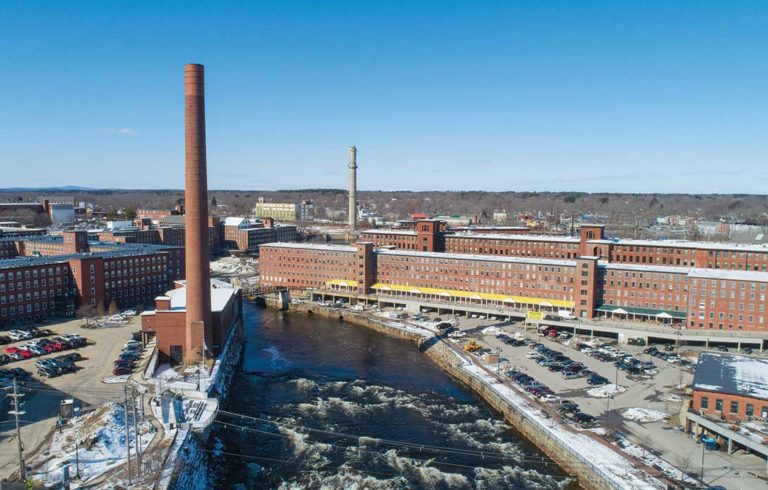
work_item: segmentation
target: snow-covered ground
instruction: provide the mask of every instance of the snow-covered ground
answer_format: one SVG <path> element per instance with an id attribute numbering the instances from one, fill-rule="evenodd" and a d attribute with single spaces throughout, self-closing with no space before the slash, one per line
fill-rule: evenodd
<path id="1" fill-rule="evenodd" d="M 697 481 L 690 477 L 668 462 L 637 445 L 630 442 L 623 438 L 619 438 L 618 445 L 623 452 L 636 458 L 644 462 L 646 465 L 657 468 L 669 478 L 683 484 L 684 488 L 692 488 L 697 486 Z"/>
<path id="2" fill-rule="evenodd" d="M 210 265 L 211 272 L 215 275 L 250 275 L 256 273 L 251 259 L 241 259 L 237 257 L 224 257 L 211 262 Z"/>
<path id="3" fill-rule="evenodd" d="M 69 466 L 70 478 L 76 474 L 75 461 L 75 440 L 79 441 L 78 454 L 81 479 L 71 488 L 77 488 L 125 463 L 127 454 L 126 445 L 125 414 L 124 405 L 113 403 L 106 403 L 95 410 L 74 419 L 60 431 L 54 432 L 52 442 L 49 450 L 30 463 L 33 467 L 31 478 L 42 483 L 47 487 L 61 484 L 64 466 Z M 147 448 L 155 435 L 155 428 L 146 420 L 142 420 L 139 414 L 138 429 L 142 451 Z M 135 447 L 135 435 L 131 427 L 130 447 L 132 452 Z"/>
<path id="4" fill-rule="evenodd" d="M 503 331 L 503 330 L 497 327 L 493 326 L 488 326 L 490 327 L 483 328 L 480 332 L 484 335 L 497 335 L 504 332 Z"/>
<path id="5" fill-rule="evenodd" d="M 643 408 L 628 408 L 623 411 L 623 416 L 625 419 L 634 421 L 640 423 L 648 423 L 661 421 L 667 417 L 665 413 L 655 410 Z"/>
<path id="6" fill-rule="evenodd" d="M 590 389 L 587 392 L 588 395 L 598 398 L 606 398 L 622 393 L 626 391 L 626 387 L 614 384 L 609 384 Z"/>
<path id="7" fill-rule="evenodd" d="M 516 406 L 519 411 L 525 413 L 526 417 L 575 455 L 596 463 L 595 468 L 607 479 L 613 482 L 618 488 L 631 489 L 663 489 L 664 485 L 661 481 L 649 475 L 637 467 L 636 463 L 589 436 L 584 432 L 578 432 L 572 431 L 551 418 L 510 387 L 500 382 L 473 363 L 467 361 L 463 369 L 484 382 L 512 405 Z"/>

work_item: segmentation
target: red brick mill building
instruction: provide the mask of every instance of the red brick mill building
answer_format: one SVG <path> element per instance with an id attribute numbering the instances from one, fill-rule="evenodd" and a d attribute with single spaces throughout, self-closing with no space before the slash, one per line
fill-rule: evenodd
<path id="1" fill-rule="evenodd" d="M 184 276 L 184 253 L 183 248 L 140 244 L 122 244 L 89 242 L 85 232 L 64 232 L 61 237 L 42 236 L 15 241 L 14 255 L 8 254 L 4 260 L 0 260 L 0 325 L 13 325 L 37 321 L 48 318 L 73 316 L 80 307 L 90 305 L 96 310 L 106 310 L 113 301 L 120 308 L 150 306 L 157 295 L 168 289 L 174 281 Z"/>
<path id="2" fill-rule="evenodd" d="M 678 324 L 690 329 L 766 331 L 766 289 L 768 285 L 768 249 L 761 246 L 746 246 L 679 241 L 610 240 L 605 238 L 602 226 L 582 226 L 579 237 L 450 233 L 433 221 L 418 222 L 415 230 L 376 230 L 360 233 L 368 242 L 350 246 L 272 243 L 260 247 L 262 286 L 299 289 L 346 290 L 414 300 L 456 302 L 508 308 L 519 311 L 569 312 L 579 318 L 607 317 Z M 361 263 L 368 264 L 361 276 Z"/>

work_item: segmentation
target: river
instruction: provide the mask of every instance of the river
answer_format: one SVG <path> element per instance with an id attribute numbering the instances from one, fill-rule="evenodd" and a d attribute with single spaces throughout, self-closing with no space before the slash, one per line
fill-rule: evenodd
<path id="1" fill-rule="evenodd" d="M 444 373 L 409 342 L 333 320 L 289 314 L 245 304 L 245 349 L 242 371 L 236 375 L 224 414 L 220 415 L 210 442 L 219 487 L 244 489 L 261 488 L 571 488 L 576 486 L 553 462 L 520 436 L 471 392 Z"/>

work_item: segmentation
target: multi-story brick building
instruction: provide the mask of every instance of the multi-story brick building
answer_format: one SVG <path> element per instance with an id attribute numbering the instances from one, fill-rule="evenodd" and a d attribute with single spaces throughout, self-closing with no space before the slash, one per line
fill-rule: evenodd
<path id="1" fill-rule="evenodd" d="M 298 203 L 282 203 L 266 202 L 263 198 L 259 198 L 253 210 L 254 216 L 258 219 L 267 218 L 271 218 L 275 220 L 294 221 L 310 221 L 314 219 L 314 204 L 310 201 L 302 201 Z"/>
<path id="2" fill-rule="evenodd" d="M 768 271 L 768 245 L 745 245 L 674 240 L 644 240 L 606 239 L 603 225 L 582 225 L 579 237 L 478 232 L 476 228 L 458 232 L 437 228 L 433 242 L 436 248 L 426 251 L 548 258 L 573 259 L 582 255 L 594 256 L 611 263 L 637 264 L 751 271 Z M 361 237 L 377 246 L 392 246 L 409 250 L 421 250 L 420 246 L 414 249 L 416 240 L 414 230 L 366 230 L 361 233 Z"/>
<path id="3" fill-rule="evenodd" d="M 372 282 L 369 288 L 360 282 L 355 247 L 345 246 L 271 243 L 261 247 L 261 281 L 263 285 L 296 288 L 338 288 L 425 301 L 462 301 L 486 306 L 507 307 L 520 311 L 530 310 L 560 312 L 564 310 L 580 318 L 606 317 L 680 324 L 692 329 L 765 331 L 768 277 L 766 272 L 711 269 L 661 264 L 611 263 L 599 256 L 581 255 L 576 248 L 546 249 L 551 256 L 540 257 L 496 254 L 486 249 L 481 253 L 452 253 L 426 252 L 388 245 L 375 250 L 369 242 L 363 254 L 372 271 Z M 562 244 L 578 246 L 580 242 L 571 240 Z"/>
<path id="4" fill-rule="evenodd" d="M 183 249 L 178 247 L 132 244 L 89 242 L 86 232 L 64 232 L 61 237 L 38 237 L 14 242 L 17 253 L 0 261 L 0 324 L 12 324 L 56 316 L 70 316 L 81 306 L 90 305 L 98 309 L 106 309 L 113 301 L 121 308 L 151 304 L 154 297 L 167 289 L 173 281 L 184 277 Z"/>
<path id="5" fill-rule="evenodd" d="M 239 217 L 228 217 L 222 223 L 223 248 L 250 253 L 258 252 L 259 245 L 276 241 L 292 242 L 298 239 L 298 228 L 293 225 L 276 224 L 272 218 L 266 218 L 260 221 Z"/>

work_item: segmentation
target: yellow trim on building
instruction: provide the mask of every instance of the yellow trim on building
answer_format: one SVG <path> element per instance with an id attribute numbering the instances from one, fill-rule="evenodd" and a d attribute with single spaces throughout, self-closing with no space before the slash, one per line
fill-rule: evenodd
<path id="1" fill-rule="evenodd" d="M 340 279 L 334 279 L 324 283 L 328 286 L 332 286 L 334 285 L 339 286 L 343 286 L 356 288 L 358 286 L 358 282 L 357 281 L 353 281 Z"/>
<path id="2" fill-rule="evenodd" d="M 396 291 L 415 294 L 428 294 L 442 296 L 448 296 L 460 298 L 479 299 L 503 302 L 507 302 L 566 308 L 574 308 L 574 302 L 564 300 L 506 295 L 453 290 L 412 286 L 408 286 L 380 283 L 376 283 L 370 288 L 385 291 Z"/>

